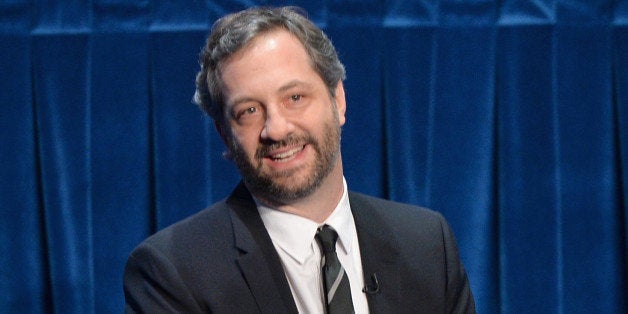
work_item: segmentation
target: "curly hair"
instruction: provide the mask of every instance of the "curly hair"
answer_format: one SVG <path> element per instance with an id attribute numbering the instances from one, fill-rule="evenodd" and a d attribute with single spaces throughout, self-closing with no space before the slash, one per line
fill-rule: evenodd
<path id="1" fill-rule="evenodd" d="M 277 8 L 257 7 L 224 16 L 215 22 L 208 37 L 205 45 L 200 54 L 199 61 L 201 68 L 196 77 L 196 90 L 193 101 L 216 122 L 222 123 L 224 102 L 222 89 L 224 85 L 221 76 L 221 68 L 229 57 L 243 48 L 258 36 L 279 29 L 286 30 L 301 41 L 310 58 L 312 66 L 326 84 L 331 95 L 335 95 L 335 88 L 340 80 L 345 80 L 345 69 L 338 57 L 336 50 L 325 33 L 305 17 L 305 13 L 297 7 L 281 7 Z"/>

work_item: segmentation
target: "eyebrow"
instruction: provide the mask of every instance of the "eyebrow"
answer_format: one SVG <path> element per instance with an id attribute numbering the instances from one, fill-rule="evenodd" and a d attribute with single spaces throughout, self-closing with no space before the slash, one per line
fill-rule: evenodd
<path id="1" fill-rule="evenodd" d="M 295 79 L 283 85 L 278 88 L 277 92 L 281 93 L 291 89 L 295 87 L 301 86 L 308 87 L 308 88 L 312 85 L 308 83 L 300 80 Z M 251 101 L 255 101 L 255 99 L 250 97 L 245 96 L 245 97 L 238 98 L 236 99 L 232 102 L 227 105 L 232 108 L 242 103 L 245 103 Z"/>
<path id="2" fill-rule="evenodd" d="M 254 99 L 250 97 L 240 97 L 242 98 L 238 98 L 232 102 L 227 104 L 227 107 L 232 108 L 233 108 L 242 103 L 251 102 L 249 101 L 254 101 Z"/>
<path id="3" fill-rule="evenodd" d="M 310 85 L 310 84 L 303 81 L 297 80 L 292 80 L 282 86 L 278 89 L 279 92 L 283 92 L 295 87 L 302 85 L 301 86 L 309 87 Z"/>

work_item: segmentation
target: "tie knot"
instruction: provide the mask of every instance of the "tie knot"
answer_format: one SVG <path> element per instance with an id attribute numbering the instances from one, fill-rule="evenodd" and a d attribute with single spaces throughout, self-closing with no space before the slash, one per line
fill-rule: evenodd
<path id="1" fill-rule="evenodd" d="M 332 228 L 328 224 L 318 228 L 316 235 L 316 238 L 320 245 L 325 255 L 335 252 L 335 246 L 338 236 L 337 232 Z"/>

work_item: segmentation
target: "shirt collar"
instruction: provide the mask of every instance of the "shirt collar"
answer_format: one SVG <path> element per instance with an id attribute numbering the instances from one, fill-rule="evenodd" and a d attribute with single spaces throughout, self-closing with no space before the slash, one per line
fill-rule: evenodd
<path id="1" fill-rule="evenodd" d="M 344 188 L 343 195 L 336 208 L 323 224 L 330 225 L 338 234 L 338 241 L 340 249 L 346 254 L 350 253 L 353 245 L 352 241 L 356 232 L 354 221 L 351 211 L 346 182 L 343 177 L 343 182 Z"/>
<path id="2" fill-rule="evenodd" d="M 265 206 L 256 200 L 258 210 L 265 226 L 275 246 L 284 251 L 299 263 L 303 263 L 310 255 L 314 253 L 314 249 L 318 249 L 318 245 L 314 239 L 317 229 L 320 225 L 313 221 L 297 215 L 276 210 Z M 353 245 L 353 239 L 356 232 L 349 201 L 346 181 L 343 179 L 343 194 L 335 209 L 323 224 L 329 224 L 338 234 L 339 247 L 346 255 L 350 252 Z"/>

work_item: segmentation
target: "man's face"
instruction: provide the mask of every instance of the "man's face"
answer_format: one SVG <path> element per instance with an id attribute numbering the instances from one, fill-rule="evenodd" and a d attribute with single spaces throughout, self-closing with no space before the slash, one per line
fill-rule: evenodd
<path id="1" fill-rule="evenodd" d="M 332 171 L 341 171 L 340 154 L 340 128 L 345 122 L 345 105 L 344 92 L 341 82 L 336 89 L 336 95 L 332 97 L 323 81 L 312 67 L 308 54 L 297 38 L 282 29 L 259 36 L 250 44 L 227 60 L 222 69 L 225 103 L 225 124 L 221 132 L 235 163 L 253 194 L 267 201 L 281 204 L 303 198 L 315 191 Z"/>

